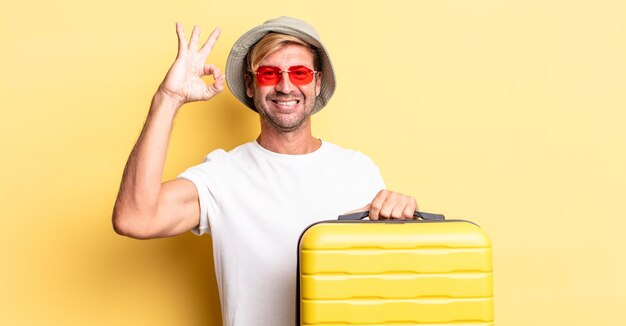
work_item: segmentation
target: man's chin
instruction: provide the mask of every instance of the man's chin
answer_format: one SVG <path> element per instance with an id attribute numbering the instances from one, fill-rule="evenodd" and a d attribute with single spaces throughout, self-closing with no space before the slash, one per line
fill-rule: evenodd
<path id="1" fill-rule="evenodd" d="M 276 130 L 282 132 L 292 132 L 297 130 L 308 124 L 307 123 L 309 116 L 300 117 L 296 119 L 284 119 L 285 117 L 263 114 L 262 117 L 266 122 Z"/>
<path id="2" fill-rule="evenodd" d="M 282 107 L 270 101 L 266 102 L 257 102 L 257 110 L 267 125 L 280 132 L 292 132 L 309 125 L 308 122 L 310 118 L 310 110 L 307 111 L 307 107 L 304 102 L 300 101 L 297 105 L 290 107 Z"/>

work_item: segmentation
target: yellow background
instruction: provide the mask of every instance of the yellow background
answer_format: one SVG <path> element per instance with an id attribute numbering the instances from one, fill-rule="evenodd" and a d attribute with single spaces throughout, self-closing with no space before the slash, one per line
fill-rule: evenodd
<path id="1" fill-rule="evenodd" d="M 626 297 L 626 208 L 626 1 L 464 0 L 392 1 L 153 1 L 3 0 L 0 9 L 0 103 L 1 107 L 0 190 L 0 325 L 218 325 L 220 318 L 209 237 L 184 236 L 143 242 L 116 236 L 110 225 L 111 210 L 125 161 L 142 127 L 151 97 L 177 52 L 174 22 L 181 21 L 189 32 L 194 22 L 203 26 L 203 39 L 215 25 L 224 30 L 210 61 L 223 68 L 231 45 L 241 33 L 270 17 L 293 14 L 316 25 L 332 55 L 338 78 L 337 93 L 327 108 L 313 118 L 316 136 L 369 154 L 379 165 L 390 189 L 415 195 L 423 210 L 476 221 L 490 234 L 494 244 L 496 316 L 499 325 L 626 325 L 623 309 Z M 207 152 L 219 147 L 229 149 L 258 135 L 258 118 L 226 92 L 210 102 L 188 105 L 177 116 L 164 177 L 172 178 L 188 166 L 199 163 Z"/>

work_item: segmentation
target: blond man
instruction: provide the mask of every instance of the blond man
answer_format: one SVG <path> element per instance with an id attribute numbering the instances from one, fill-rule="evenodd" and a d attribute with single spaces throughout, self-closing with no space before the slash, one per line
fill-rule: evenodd
<path id="1" fill-rule="evenodd" d="M 199 29 L 195 26 L 188 43 L 181 25 L 176 24 L 179 43 L 177 58 L 154 96 L 144 128 L 127 162 L 113 214 L 114 230 L 120 234 L 141 239 L 172 236 L 191 231 L 197 234 L 211 233 L 224 325 L 292 325 L 295 319 L 296 293 L 296 251 L 299 234 L 310 224 L 353 210 L 370 210 L 370 219 L 389 218 L 411 218 L 417 207 L 415 198 L 386 190 L 379 170 L 370 158 L 359 152 L 343 148 L 312 136 L 311 116 L 326 106 L 335 91 L 335 76 L 328 52 L 313 27 L 296 18 L 280 17 L 253 28 L 238 39 L 228 57 L 225 76 L 216 66 L 205 62 L 220 34 L 219 29 L 214 30 L 202 47 L 198 47 Z M 185 171 L 176 179 L 161 183 L 167 147 L 175 115 L 184 103 L 209 100 L 221 92 L 226 81 L 237 99 L 259 114 L 261 129 L 258 138 L 228 151 L 218 149 L 208 154 L 204 162 Z M 214 76 L 214 82 L 207 86 L 202 76 Z"/>

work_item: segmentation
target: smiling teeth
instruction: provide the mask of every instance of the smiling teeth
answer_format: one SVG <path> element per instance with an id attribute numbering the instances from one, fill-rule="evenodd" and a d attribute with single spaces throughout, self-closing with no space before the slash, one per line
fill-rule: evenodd
<path id="1" fill-rule="evenodd" d="M 277 102 L 278 105 L 285 106 L 293 106 L 297 104 L 297 101 L 289 101 L 287 102 Z"/>

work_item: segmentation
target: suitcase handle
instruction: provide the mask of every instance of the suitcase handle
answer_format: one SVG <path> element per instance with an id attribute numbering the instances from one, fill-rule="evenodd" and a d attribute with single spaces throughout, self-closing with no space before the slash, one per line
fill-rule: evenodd
<path id="1" fill-rule="evenodd" d="M 413 215 L 414 219 L 430 220 L 445 220 L 445 216 L 441 214 L 436 214 L 423 212 L 415 211 Z M 341 215 L 337 218 L 340 220 L 361 220 L 369 216 L 369 211 L 358 212 L 349 214 Z"/>

